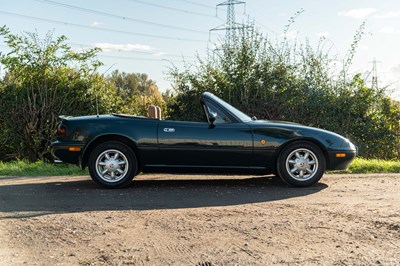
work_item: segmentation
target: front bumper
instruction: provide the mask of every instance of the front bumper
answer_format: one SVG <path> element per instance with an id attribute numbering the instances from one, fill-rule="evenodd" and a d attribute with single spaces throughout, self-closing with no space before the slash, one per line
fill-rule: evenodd
<path id="1" fill-rule="evenodd" d="M 357 154 L 357 150 L 339 150 L 335 151 L 328 151 L 328 163 L 327 170 L 346 170 L 350 165 L 353 160 L 356 156 Z M 340 158 L 336 155 L 341 154 Z"/>
<path id="2" fill-rule="evenodd" d="M 54 157 L 65 163 L 76 164 L 74 165 L 79 165 L 80 159 L 81 154 L 85 145 L 85 143 L 70 142 L 60 141 L 56 141 L 52 143 L 52 153 Z"/>

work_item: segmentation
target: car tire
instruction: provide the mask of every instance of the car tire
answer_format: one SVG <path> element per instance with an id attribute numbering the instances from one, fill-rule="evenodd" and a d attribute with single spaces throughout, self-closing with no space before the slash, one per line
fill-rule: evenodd
<path id="1" fill-rule="evenodd" d="M 126 186 L 130 184 L 136 173 L 137 167 L 137 160 L 135 154 L 129 147 L 122 143 L 114 141 L 106 142 L 99 145 L 91 152 L 88 164 L 90 176 L 97 183 L 108 188 L 118 188 Z"/>
<path id="2" fill-rule="evenodd" d="M 318 182 L 324 174 L 326 166 L 326 162 L 325 157 L 321 149 L 316 145 L 312 143 L 304 141 L 298 141 L 287 145 L 280 153 L 277 164 L 277 171 L 282 180 L 288 184 L 297 187 L 308 187 Z"/>

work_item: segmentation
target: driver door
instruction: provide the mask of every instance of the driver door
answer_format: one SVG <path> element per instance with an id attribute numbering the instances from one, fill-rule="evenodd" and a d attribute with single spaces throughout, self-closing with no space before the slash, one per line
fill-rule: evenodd
<path id="1" fill-rule="evenodd" d="M 231 168 L 240 167 L 250 167 L 252 151 L 252 136 L 251 129 L 245 124 L 241 123 L 223 124 L 210 127 L 208 123 L 185 122 L 165 121 L 160 121 L 158 130 L 159 136 L 159 145 L 162 162 L 166 165 L 174 166 L 227 167 Z"/>
<path id="2" fill-rule="evenodd" d="M 253 141 L 252 130 L 247 124 L 235 121 L 220 108 L 208 102 L 204 106 L 208 117 L 211 113 L 215 119 L 214 125 L 204 122 L 160 121 L 158 131 L 158 138 L 161 158 L 165 165 L 174 166 L 199 167 L 222 168 L 246 168 L 251 166 L 252 157 Z"/>

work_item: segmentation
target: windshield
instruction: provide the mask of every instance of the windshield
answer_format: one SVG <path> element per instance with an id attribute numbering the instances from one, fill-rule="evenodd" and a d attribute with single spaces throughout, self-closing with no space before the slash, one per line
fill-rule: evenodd
<path id="1" fill-rule="evenodd" d="M 234 107 L 228 103 L 214 95 L 210 93 L 206 93 L 207 96 L 211 98 L 225 109 L 236 117 L 243 122 L 251 121 L 252 119 L 247 115 Z"/>

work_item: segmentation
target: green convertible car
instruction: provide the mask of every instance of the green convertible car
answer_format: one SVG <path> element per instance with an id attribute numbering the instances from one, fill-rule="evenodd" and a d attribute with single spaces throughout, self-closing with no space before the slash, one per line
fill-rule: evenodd
<path id="1" fill-rule="evenodd" d="M 349 140 L 333 132 L 292 123 L 257 120 L 248 116 L 211 93 L 202 93 L 200 101 L 205 114 L 205 122 L 194 122 L 161 120 L 159 108 L 152 106 L 149 110 L 149 117 L 131 116 L 119 114 L 76 117 L 63 117 L 57 128 L 58 140 L 52 143 L 53 156 L 64 162 L 78 165 L 83 168 L 88 167 L 92 178 L 97 183 L 110 188 L 121 187 L 130 183 L 139 172 L 206 172 L 258 174 L 278 174 L 285 182 L 293 186 L 302 187 L 313 185 L 320 180 L 326 170 L 342 170 L 347 168 L 356 155 L 356 148 Z"/>

